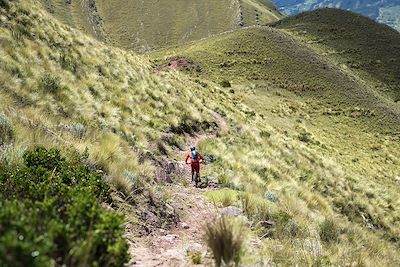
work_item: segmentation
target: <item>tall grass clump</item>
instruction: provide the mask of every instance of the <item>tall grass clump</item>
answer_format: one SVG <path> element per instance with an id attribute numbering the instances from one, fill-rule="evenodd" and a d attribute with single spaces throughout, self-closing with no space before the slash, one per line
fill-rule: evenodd
<path id="1" fill-rule="evenodd" d="M 206 193 L 207 198 L 212 202 L 217 205 L 222 205 L 220 206 L 226 207 L 231 206 L 237 204 L 238 198 L 238 192 L 234 190 L 226 188 L 223 189 L 214 191 Z"/>
<path id="2" fill-rule="evenodd" d="M 40 87 L 43 91 L 55 94 L 61 91 L 62 87 L 60 78 L 49 74 L 47 74 L 43 76 L 40 81 Z"/>
<path id="3" fill-rule="evenodd" d="M 337 242 L 339 238 L 339 229 L 335 222 L 331 219 L 325 219 L 319 226 L 319 234 L 322 241 L 328 244 L 331 244 Z"/>
<path id="4" fill-rule="evenodd" d="M 216 266 L 238 266 L 243 256 L 244 252 L 244 239 L 242 235 L 241 231 L 243 227 L 241 223 L 237 224 L 237 220 L 230 219 L 224 216 L 222 216 L 212 223 L 206 226 L 206 241 L 213 254 Z"/>
<path id="5" fill-rule="evenodd" d="M 15 136 L 14 129 L 10 121 L 7 116 L 3 113 L 0 112 L 0 146 L 2 146 L 13 141 Z"/>

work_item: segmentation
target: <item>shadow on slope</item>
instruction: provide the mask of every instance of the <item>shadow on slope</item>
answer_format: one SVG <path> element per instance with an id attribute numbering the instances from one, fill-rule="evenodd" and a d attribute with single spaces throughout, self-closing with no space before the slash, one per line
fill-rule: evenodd
<path id="1" fill-rule="evenodd" d="M 393 29 L 385 25 L 380 24 L 366 17 L 351 12 L 338 9 L 322 9 L 303 13 L 293 17 L 286 18 L 274 24 L 275 28 L 284 29 L 306 39 L 307 43 L 322 47 L 322 55 L 331 57 L 339 64 L 343 67 L 348 68 L 360 75 L 362 79 L 372 82 L 373 86 L 385 95 L 389 97 L 396 102 L 400 101 L 400 33 Z"/>

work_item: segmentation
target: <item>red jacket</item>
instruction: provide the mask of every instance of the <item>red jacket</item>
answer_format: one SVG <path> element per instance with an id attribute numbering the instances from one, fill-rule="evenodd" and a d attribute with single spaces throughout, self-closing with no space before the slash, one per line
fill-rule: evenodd
<path id="1" fill-rule="evenodd" d="M 200 162 L 200 160 L 204 160 L 203 156 L 199 153 L 197 153 L 197 159 L 193 159 L 192 156 L 192 154 L 190 153 L 186 156 L 185 161 L 187 163 L 188 163 L 188 159 L 190 159 L 190 163 L 193 165 L 198 165 Z"/>

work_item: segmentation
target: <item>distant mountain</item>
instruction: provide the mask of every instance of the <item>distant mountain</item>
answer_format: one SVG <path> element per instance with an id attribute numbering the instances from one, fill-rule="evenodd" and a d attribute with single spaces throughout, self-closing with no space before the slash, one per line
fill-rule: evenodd
<path id="1" fill-rule="evenodd" d="M 112 1 L 102 0 L 69 1 L 63 0 L 40 0 L 51 14 L 63 23 L 79 29 L 97 39 L 113 45 L 142 52 L 161 48 L 166 46 L 179 44 L 208 37 L 215 34 L 238 29 L 245 26 L 261 25 L 279 20 L 282 16 L 270 0 L 206 0 L 202 1 L 190 0 L 186 1 L 176 0 L 166 1 L 150 0 L 146 1 L 138 0 L 127 1 L 123 0 L 116 0 Z"/>
<path id="2" fill-rule="evenodd" d="M 384 23 L 400 31 L 400 0 L 362 0 L 364 1 L 342 0 L 274 0 L 275 4 L 279 7 L 280 11 L 288 15 L 294 15 L 301 12 L 312 10 L 324 7 L 334 7 L 353 11 L 369 17 L 381 23 Z"/>

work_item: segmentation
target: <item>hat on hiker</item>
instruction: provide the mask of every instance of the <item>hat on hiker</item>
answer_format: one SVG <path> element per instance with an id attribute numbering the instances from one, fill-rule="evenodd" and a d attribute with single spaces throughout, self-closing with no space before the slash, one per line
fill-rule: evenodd
<path id="1" fill-rule="evenodd" d="M 193 146 L 191 146 L 190 149 L 191 151 L 195 151 L 197 149 Z"/>

